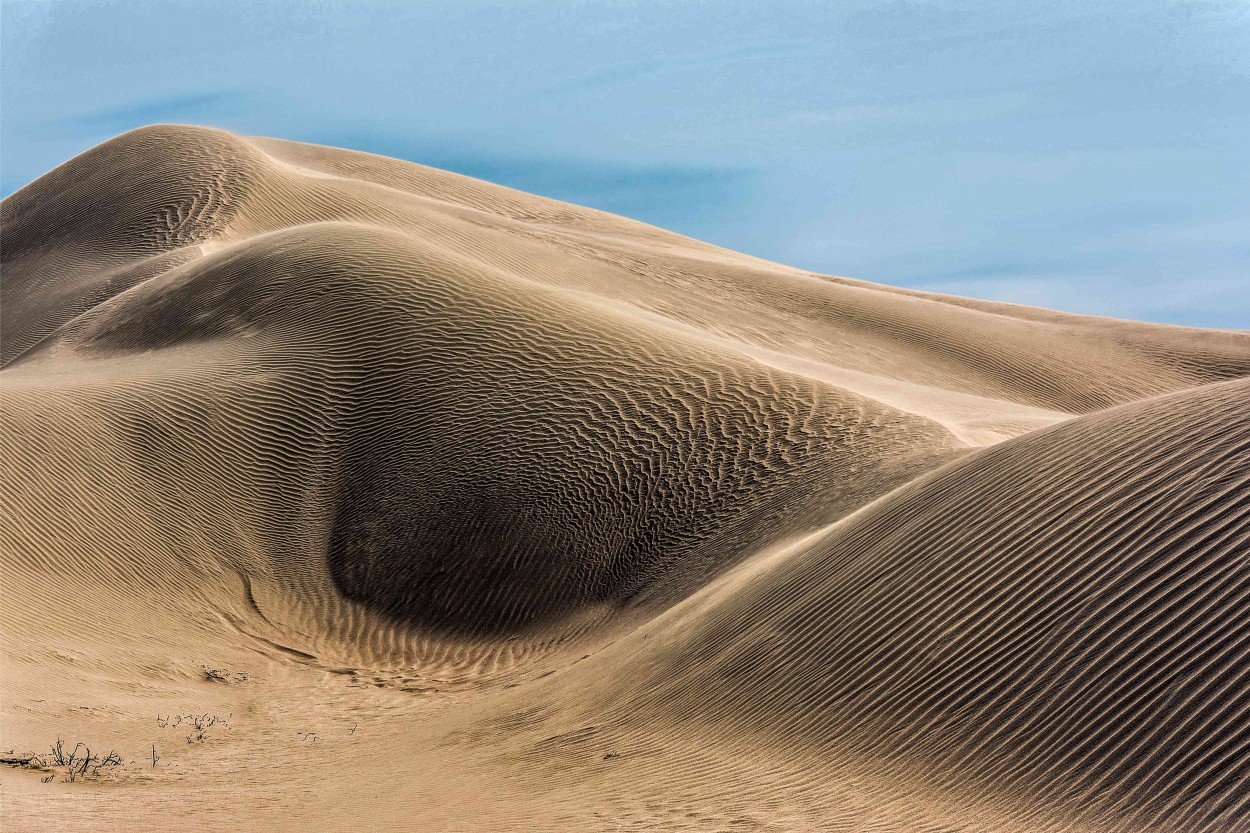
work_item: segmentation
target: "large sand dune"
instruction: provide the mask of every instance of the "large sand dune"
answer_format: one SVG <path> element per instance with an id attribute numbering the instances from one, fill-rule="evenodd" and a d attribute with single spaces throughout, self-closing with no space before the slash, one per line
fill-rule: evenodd
<path id="1" fill-rule="evenodd" d="M 1250 830 L 1250 333 L 1143 324 L 908 291 L 781 267 L 631 221 L 394 159 L 198 128 L 162 126 L 130 132 L 79 156 L 3 201 L 2 414 L 3 668 L 0 753 L 44 752 L 58 738 L 120 753 L 124 763 L 66 782 L 64 769 L 0 768 L 7 817 L 86 829 L 266 829 L 493 830 Z M 221 717 L 204 730 L 168 716 Z"/>

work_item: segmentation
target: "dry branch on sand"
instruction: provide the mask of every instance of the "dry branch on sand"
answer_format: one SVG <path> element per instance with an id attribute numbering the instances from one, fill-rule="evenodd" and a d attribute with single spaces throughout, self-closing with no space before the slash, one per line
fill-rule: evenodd
<path id="1" fill-rule="evenodd" d="M 242 683 L 249 681 L 249 675 L 247 671 L 233 672 L 227 669 L 215 668 L 204 665 L 199 665 L 207 681 L 231 683 Z"/>
<path id="2" fill-rule="evenodd" d="M 32 770 L 49 772 L 42 780 L 46 783 L 53 781 L 59 773 L 63 774 L 63 781 L 71 783 L 80 779 L 102 777 L 124 764 L 118 751 L 111 750 L 104 756 L 95 753 L 85 744 L 80 742 L 67 752 L 64 741 L 59 737 L 46 754 L 31 753 L 0 758 L 0 763 Z"/>
<path id="3" fill-rule="evenodd" d="M 233 713 L 223 716 L 204 713 L 198 715 L 194 714 L 157 716 L 157 725 L 162 728 L 179 727 L 186 727 L 190 729 L 187 739 L 187 743 L 201 743 L 208 739 L 208 731 L 215 726 L 230 728 L 230 723 Z"/>

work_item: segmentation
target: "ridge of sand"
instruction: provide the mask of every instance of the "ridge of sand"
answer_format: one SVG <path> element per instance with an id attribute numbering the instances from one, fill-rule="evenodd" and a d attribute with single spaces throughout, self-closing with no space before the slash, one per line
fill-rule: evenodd
<path id="1" fill-rule="evenodd" d="M 922 785 L 949 795 L 1005 797 L 1001 809 L 1049 811 L 1068 823 L 1115 829 L 1230 830 L 1245 822 L 1250 735 L 1246 717 L 1247 581 L 1250 577 L 1250 380 L 1237 380 L 1134 403 L 1029 434 L 946 465 L 826 528 L 745 564 L 580 666 L 563 671 L 545 685 L 563 701 L 590 703 L 585 710 L 542 723 L 540 735 L 594 719 L 594 746 L 646 749 L 655 727 L 681 726 L 685 738 L 712 749 L 753 736 L 758 747 L 783 746 L 791 755 L 890 764 Z M 540 686 L 525 698 L 545 702 L 555 696 Z M 541 758 L 518 742 L 518 753 L 540 768 Z"/>
<path id="2" fill-rule="evenodd" d="M 40 823 L 107 829 L 198 823 L 205 800 L 231 829 L 357 829 L 363 816 L 376 830 L 937 830 L 1203 830 L 1245 827 L 1250 740 L 1245 733 L 1248 507 L 1250 333 L 1142 324 L 902 290 L 775 265 L 621 218 L 385 157 L 191 127 L 157 126 L 125 134 L 74 159 L 2 202 L 0 543 L 5 597 L 0 744 L 32 751 L 66 735 L 120 748 L 129 762 L 102 782 L 43 784 L 28 771 L 0 769 L 7 804 Z M 187 741 L 155 714 L 231 714 L 210 736 Z"/>

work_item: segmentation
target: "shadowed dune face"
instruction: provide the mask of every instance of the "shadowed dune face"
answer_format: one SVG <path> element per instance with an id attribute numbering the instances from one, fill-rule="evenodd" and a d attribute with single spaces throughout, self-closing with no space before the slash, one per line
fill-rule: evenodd
<path id="1" fill-rule="evenodd" d="M 306 455 L 311 442 L 327 456 L 315 486 L 271 469 L 274 505 L 253 510 L 259 522 L 285 505 L 302 528 L 311 518 L 293 507 L 310 506 L 326 538 L 316 543 L 344 597 L 413 624 L 461 633 L 500 632 L 542 623 L 592 604 L 672 597 L 772 537 L 792 534 L 959 452 L 950 434 L 932 423 L 773 369 L 714 358 L 697 345 L 661 340 L 646 323 L 628 327 L 582 300 L 468 269 L 402 235 L 339 223 L 273 233 L 209 255 L 144 283 L 83 315 L 43 346 L 60 361 L 105 362 L 121 368 L 154 351 L 228 350 L 232 364 L 271 374 L 182 457 L 180 465 L 199 472 L 231 443 L 277 464 Z M 193 381 L 156 374 L 137 388 L 155 407 L 122 429 L 122 438 L 154 484 L 178 480 L 188 496 L 202 487 L 168 468 L 169 447 L 152 441 L 185 431 L 185 406 L 210 412 L 223 404 L 196 393 Z M 296 381 L 308 394 L 292 414 L 261 404 Z M 272 525 L 270 550 L 280 552 L 304 530 Z M 219 509 L 206 494 L 192 521 L 209 529 Z M 37 354 L 16 367 L 27 378 L 41 374 Z M 117 413 L 127 406 L 104 401 L 99 407 Z"/>
<path id="2" fill-rule="evenodd" d="M 1245 732 L 1250 434 L 1250 376 L 1250 335 L 1124 322 L 912 292 L 787 269 L 626 220 L 391 159 L 197 128 L 161 126 L 126 134 L 71 161 L 3 202 L 1 548 L 5 578 L 6 696 L 5 725 L 45 732 L 59 716 L 33 681 L 53 679 L 54 704 L 106 690 L 125 737 L 148 749 L 135 696 L 204 697 L 195 667 L 207 654 L 251 669 L 256 694 L 220 694 L 255 730 L 231 747 L 249 777 L 277 779 L 276 753 L 310 720 L 365 722 L 403 727 L 371 749 L 326 744 L 326 761 L 300 763 L 298 779 L 343 793 L 330 826 L 346 828 L 373 805 L 354 779 L 389 783 L 394 758 L 422 773 L 450 768 L 445 786 L 507 782 L 490 805 L 434 812 L 424 788 L 404 787 L 404 829 L 710 829 L 1222 829 L 1245 822 L 1250 741 Z M 212 779 L 168 780 L 154 764 L 136 787 L 155 809 Z M 278 829 L 299 828 L 282 781 L 273 780 Z M 273 821 L 242 808 L 233 818 L 243 830 Z M 91 629 L 48 611 L 91 611 Z M 123 806 L 100 792 L 101 820 Z M 31 804 L 49 822 L 62 811 Z"/>

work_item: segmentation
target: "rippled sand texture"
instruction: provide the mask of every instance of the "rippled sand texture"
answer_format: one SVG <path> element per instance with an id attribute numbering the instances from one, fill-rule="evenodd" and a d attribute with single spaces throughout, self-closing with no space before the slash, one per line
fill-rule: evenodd
<path id="1" fill-rule="evenodd" d="M 55 770 L 0 766 L 7 826 L 119 829 L 586 831 L 778 830 L 1250 830 L 1250 334 L 1133 323 L 902 290 L 783 267 L 612 216 L 381 156 L 164 125 L 127 133 L 74 159 L 3 201 L 2 414 L 3 649 L 0 756 L 46 751 L 57 739 L 121 753 L 123 765 L 68 782 Z M 199 736 L 171 715 L 223 717 Z"/>

